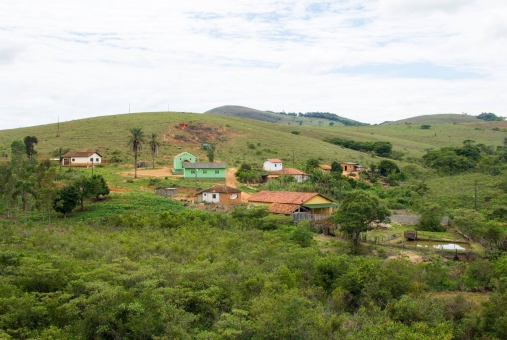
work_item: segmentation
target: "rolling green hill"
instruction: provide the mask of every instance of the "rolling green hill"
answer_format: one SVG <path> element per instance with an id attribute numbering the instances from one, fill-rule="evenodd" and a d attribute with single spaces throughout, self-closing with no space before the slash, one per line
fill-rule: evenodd
<path id="1" fill-rule="evenodd" d="M 455 124 L 465 123 L 471 123 L 479 121 L 476 116 L 460 114 L 435 114 L 433 115 L 423 115 L 400 120 L 396 121 L 389 121 L 381 124 L 384 125 L 390 125 L 411 124 L 415 125 L 420 124 L 441 124 L 446 123 L 450 124 L 457 123 Z"/>
<path id="2" fill-rule="evenodd" d="M 45 125 L 0 131 L 0 156 L 9 155 L 11 142 L 29 135 L 38 137 L 39 143 L 36 147 L 39 158 L 47 158 L 59 148 L 69 148 L 74 151 L 98 151 L 105 159 L 118 158 L 126 163 L 131 161 L 132 156 L 127 146 L 130 127 L 140 126 L 147 135 L 156 132 L 162 143 L 157 161 L 158 165 L 171 165 L 173 156 L 184 150 L 191 152 L 202 159 L 206 158 L 205 151 L 200 149 L 202 143 L 213 143 L 216 147 L 216 159 L 227 162 L 228 166 L 238 165 L 243 159 L 252 164 L 261 164 L 266 158 L 276 157 L 288 162 L 292 162 L 292 154 L 295 154 L 295 163 L 302 163 L 309 158 L 320 158 L 321 162 L 344 161 L 352 161 L 368 165 L 377 160 L 369 155 L 323 142 L 324 137 L 332 138 L 337 137 L 361 141 L 391 141 L 394 150 L 404 153 L 403 159 L 419 159 L 427 149 L 461 145 L 468 138 L 487 145 L 501 145 L 506 133 L 501 129 L 491 127 L 506 122 L 477 122 L 472 125 L 464 124 L 433 124 L 430 130 L 423 130 L 414 125 L 346 126 L 298 126 L 279 124 L 224 115 L 171 112 L 140 113 L 98 117 L 60 123 L 59 133 L 56 124 Z M 151 160 L 147 144 L 140 156 L 140 160 Z"/>

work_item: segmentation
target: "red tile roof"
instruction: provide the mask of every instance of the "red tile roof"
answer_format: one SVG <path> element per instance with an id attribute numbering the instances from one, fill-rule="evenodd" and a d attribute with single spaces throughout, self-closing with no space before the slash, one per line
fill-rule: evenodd
<path id="1" fill-rule="evenodd" d="M 216 186 L 206 189 L 202 190 L 197 193 L 198 194 L 205 192 L 218 193 L 241 193 L 241 190 L 231 187 L 224 185 L 216 185 Z"/>
<path id="2" fill-rule="evenodd" d="M 284 169 L 277 171 L 276 171 L 271 174 L 276 175 L 306 175 L 305 173 L 297 169 L 293 168 L 284 168 Z"/>
<path id="3" fill-rule="evenodd" d="M 269 212 L 273 213 L 289 215 L 290 214 L 300 206 L 296 204 L 288 204 L 274 203 L 269 206 Z"/>
<path id="4" fill-rule="evenodd" d="M 298 192 L 279 192 L 267 191 L 265 190 L 251 196 L 248 200 L 250 202 L 263 202 L 272 203 L 293 204 L 297 204 L 299 205 L 320 194 L 313 192 L 314 193 Z"/>
<path id="5" fill-rule="evenodd" d="M 65 154 L 61 156 L 63 157 L 88 157 L 96 153 L 97 152 L 92 151 L 90 152 L 68 152 Z M 97 155 L 98 155 L 100 156 L 101 155 L 97 153 Z"/>
<path id="6" fill-rule="evenodd" d="M 267 161 L 269 161 L 273 163 L 282 163 L 282 160 L 278 159 L 267 159 Z"/>
<path id="7" fill-rule="evenodd" d="M 330 170 L 332 169 L 330 165 L 324 164 L 318 164 L 318 168 L 319 167 L 324 170 Z"/>

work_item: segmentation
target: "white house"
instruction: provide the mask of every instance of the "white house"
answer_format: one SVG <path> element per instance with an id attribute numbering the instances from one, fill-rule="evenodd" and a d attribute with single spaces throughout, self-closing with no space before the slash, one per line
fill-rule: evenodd
<path id="1" fill-rule="evenodd" d="M 263 170 L 268 171 L 277 171 L 282 170 L 282 161 L 279 159 L 267 159 L 263 164 Z"/>
<path id="2" fill-rule="evenodd" d="M 63 166 L 90 166 L 102 163 L 102 156 L 96 152 L 68 152 L 62 156 L 62 160 L 61 161 Z"/>

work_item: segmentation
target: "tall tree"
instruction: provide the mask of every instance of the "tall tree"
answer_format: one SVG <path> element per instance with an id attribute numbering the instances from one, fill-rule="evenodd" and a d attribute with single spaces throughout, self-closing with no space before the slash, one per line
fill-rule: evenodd
<path id="1" fill-rule="evenodd" d="M 144 137 L 144 133 L 140 127 L 132 127 L 130 130 L 131 135 L 128 144 L 132 152 L 134 152 L 134 167 L 135 173 L 134 178 L 137 178 L 137 158 L 138 154 L 142 149 L 142 145 L 145 141 Z"/>
<path id="2" fill-rule="evenodd" d="M 155 157 L 158 156 L 159 149 L 160 145 L 160 143 L 157 139 L 157 134 L 152 132 L 151 137 L 149 142 L 151 155 L 152 155 L 152 166 L 154 170 L 155 164 Z"/>
<path id="3" fill-rule="evenodd" d="M 38 140 L 37 137 L 33 136 L 26 136 L 24 139 L 25 149 L 26 147 L 26 153 L 29 159 L 32 160 L 33 154 L 34 156 L 37 152 L 34 148 L 35 145 L 38 144 Z"/>
<path id="4" fill-rule="evenodd" d="M 356 250 L 359 244 L 359 239 L 360 233 L 371 229 L 371 223 L 374 222 L 380 223 L 385 221 L 390 216 L 390 212 L 385 206 L 381 205 L 378 198 L 360 190 L 354 190 L 347 194 L 344 199 L 338 210 L 333 213 L 331 219 L 333 222 L 339 224 L 340 230 L 345 232 L 352 237 L 353 249 Z"/>
<path id="5" fill-rule="evenodd" d="M 210 145 L 206 152 L 207 156 L 209 162 L 214 162 L 214 147 L 211 145 Z"/>

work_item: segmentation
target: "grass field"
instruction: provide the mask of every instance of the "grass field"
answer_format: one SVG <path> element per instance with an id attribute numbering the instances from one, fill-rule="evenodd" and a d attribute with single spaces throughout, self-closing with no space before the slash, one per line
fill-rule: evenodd
<path id="1" fill-rule="evenodd" d="M 432 126 L 428 131 L 412 125 L 352 126 L 324 126 L 320 127 L 283 125 L 241 118 L 207 114 L 165 112 L 163 113 L 144 113 L 128 114 L 91 118 L 60 123 L 59 132 L 56 124 L 45 125 L 0 131 L 0 156 L 9 154 L 10 143 L 17 138 L 21 140 L 28 135 L 38 137 L 39 143 L 36 147 L 39 158 L 50 157 L 52 151 L 62 148 L 69 148 L 74 151 L 97 151 L 107 160 L 115 155 L 126 163 L 132 162 L 133 157 L 127 146 L 130 127 L 140 126 L 148 136 L 155 131 L 163 142 L 157 160 L 158 165 L 171 165 L 173 156 L 182 151 L 190 151 L 202 160 L 206 159 L 205 151 L 200 149 L 202 143 L 213 143 L 216 147 L 216 159 L 227 162 L 229 167 L 239 164 L 245 159 L 249 163 L 260 165 L 266 158 L 273 157 L 281 158 L 291 166 L 293 152 L 295 157 L 295 163 L 303 163 L 309 158 L 318 158 L 326 164 L 335 160 L 359 162 L 367 165 L 376 160 L 369 155 L 322 142 L 323 137 L 338 137 L 363 141 L 390 141 L 396 150 L 405 153 L 405 157 L 421 158 L 426 149 L 460 145 L 466 138 L 489 145 L 500 145 L 507 132 L 491 130 L 496 126 L 502 126 L 503 122 L 492 123 L 456 124 L 441 124 Z M 152 161 L 147 144 L 138 159 Z M 180 123 L 189 124 L 193 130 L 178 129 Z M 291 133 L 296 130 L 300 135 Z"/>

